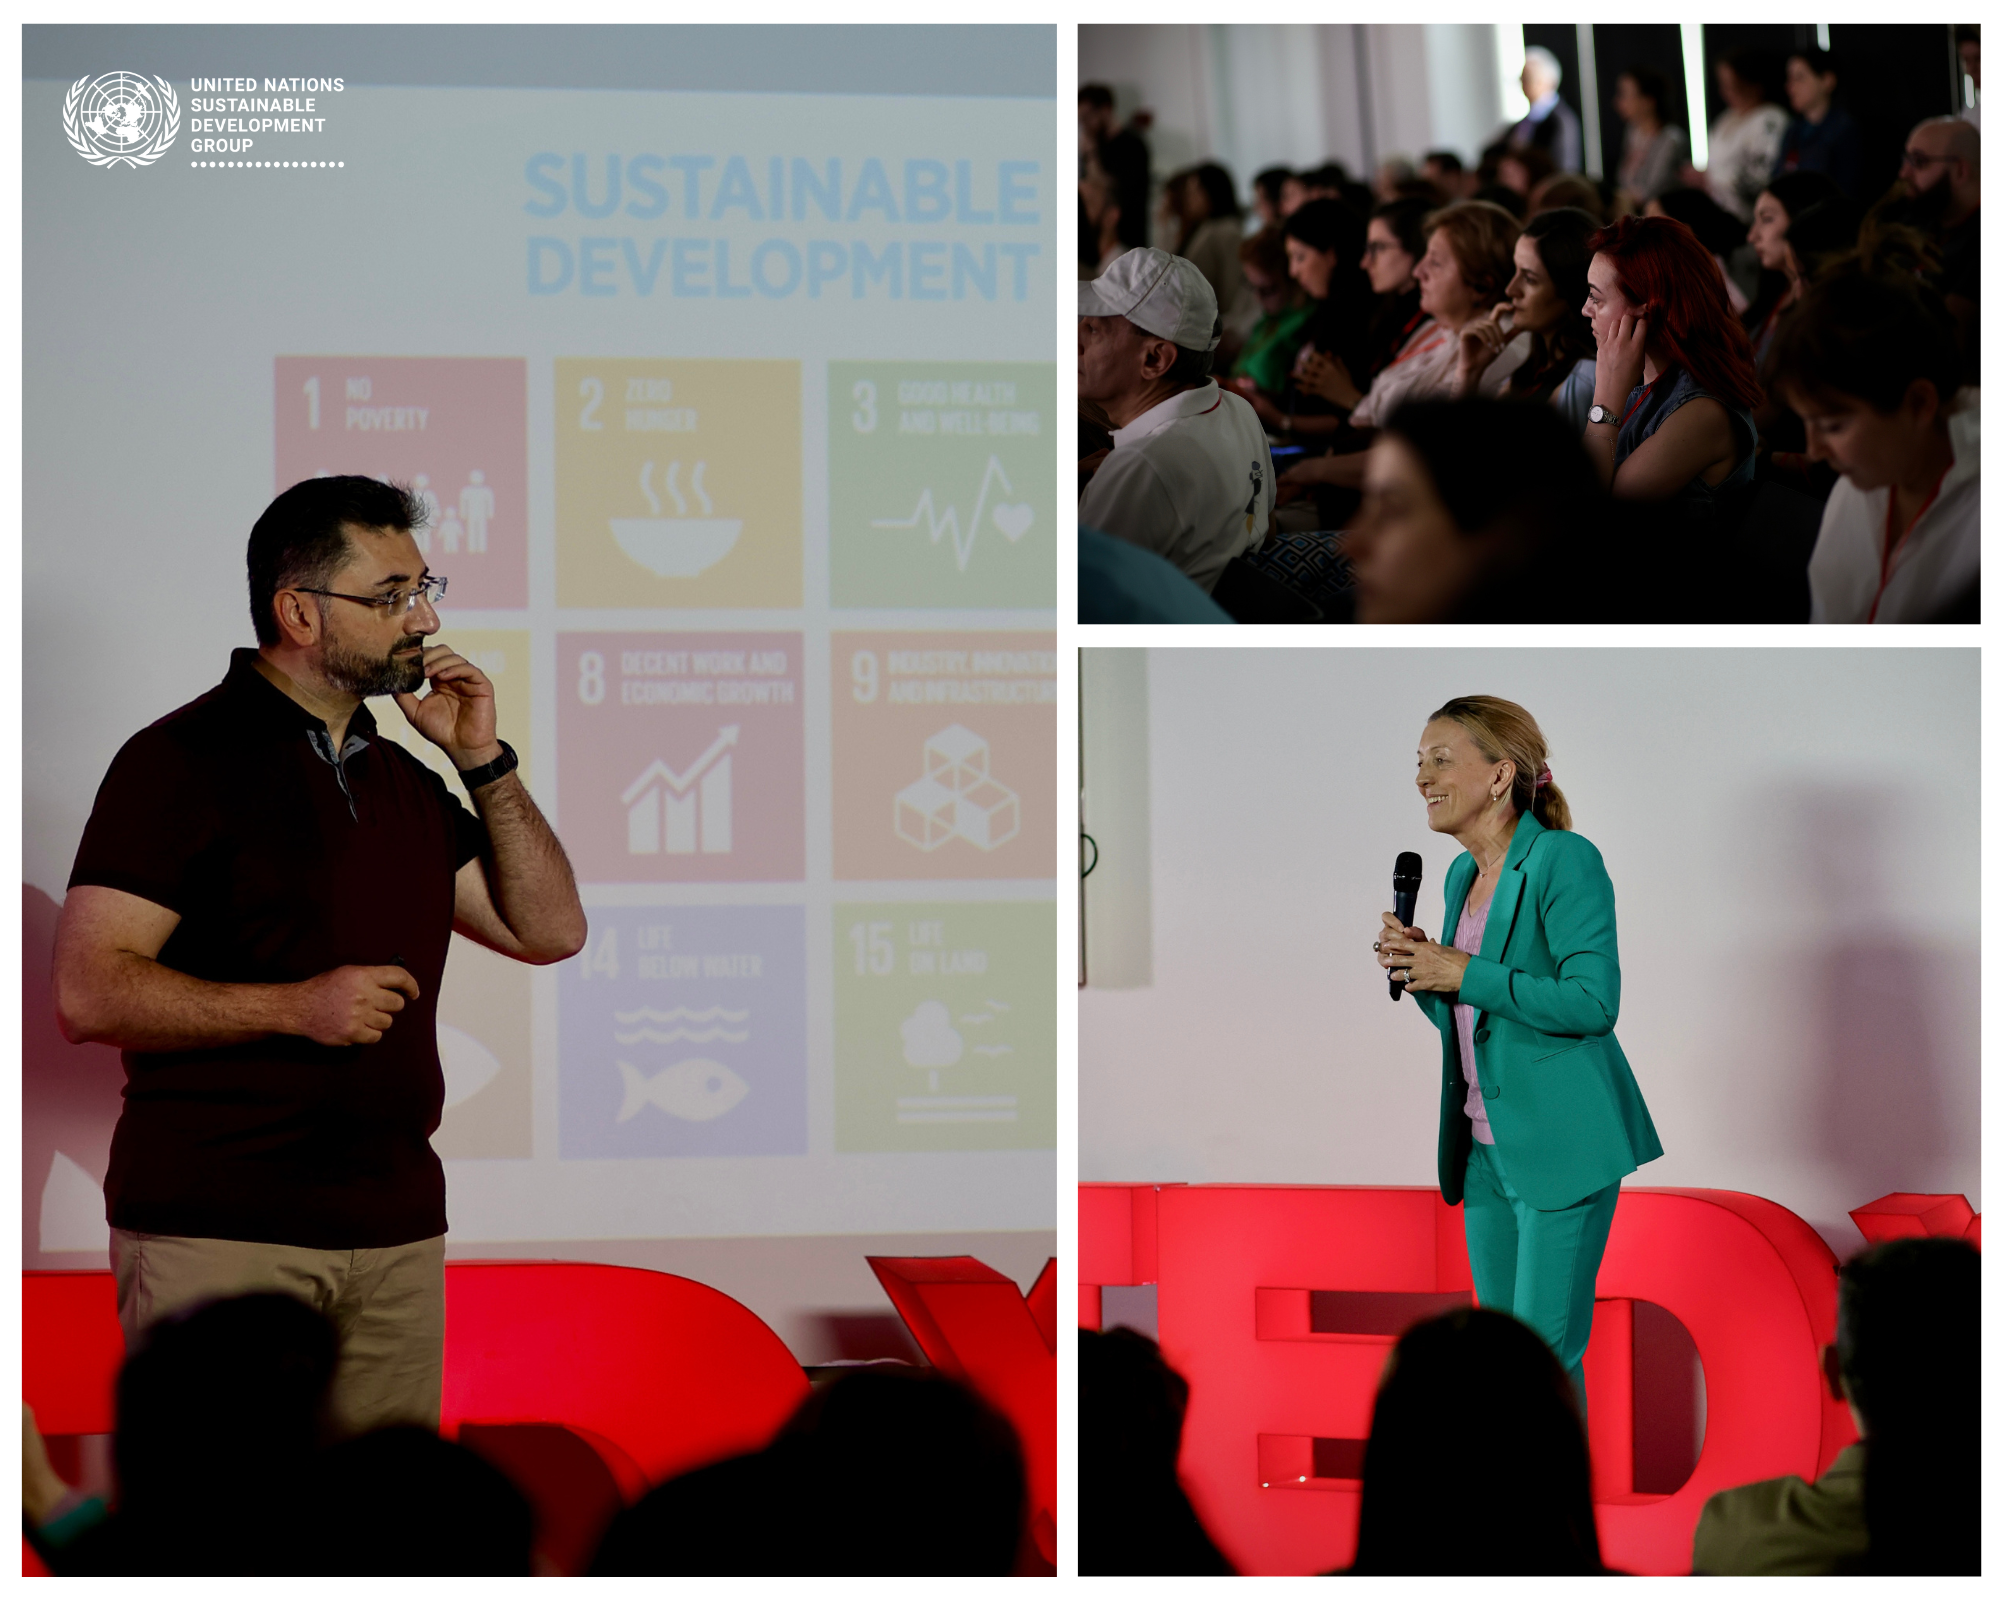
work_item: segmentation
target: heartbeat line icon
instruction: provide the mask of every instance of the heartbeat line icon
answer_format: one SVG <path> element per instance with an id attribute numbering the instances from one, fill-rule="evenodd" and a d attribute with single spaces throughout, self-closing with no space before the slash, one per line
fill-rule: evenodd
<path id="1" fill-rule="evenodd" d="M 949 535 L 961 573 L 968 567 L 981 519 L 986 513 L 987 498 L 997 477 L 1001 492 L 1011 494 L 1011 484 L 997 457 L 990 454 L 972 515 L 961 535 L 956 504 L 948 505 L 941 516 L 936 513 L 931 488 L 924 488 L 910 516 L 905 519 L 873 519 L 870 526 L 879 529 L 908 530 L 924 526 L 934 546 Z M 1012 543 L 1018 542 L 1036 520 L 1032 505 L 997 502 L 992 507 L 990 521 Z"/>

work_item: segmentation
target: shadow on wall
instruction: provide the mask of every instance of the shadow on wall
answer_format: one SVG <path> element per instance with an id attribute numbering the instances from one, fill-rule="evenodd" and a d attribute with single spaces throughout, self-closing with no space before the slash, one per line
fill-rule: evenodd
<path id="1" fill-rule="evenodd" d="M 119 1051 L 104 1045 L 71 1046 L 60 1034 L 52 994 L 52 953 L 60 906 L 41 890 L 24 883 L 22 958 L 22 1260 L 25 1268 L 78 1266 L 74 1256 L 50 1252 L 92 1252 L 91 1266 L 103 1266 L 109 1242 L 101 1190 L 112 1132 L 120 1110 L 124 1075 Z"/>
<path id="2" fill-rule="evenodd" d="M 1898 930 L 1886 886 L 1885 842 L 1891 833 L 1896 799 L 1885 791 L 1844 789 L 1809 792 L 1797 810 L 1794 836 L 1801 895 L 1819 934 L 1805 956 L 1819 1083 L 1810 1086 L 1800 1122 L 1807 1152 L 1859 1203 L 1890 1191 L 1925 1191 L 1948 1178 L 1959 1146 L 1952 1111 L 1957 1064 L 1945 1060 L 1940 1028 L 1931 1011 L 1932 999 L 1962 979 L 1977 993 L 1978 958 Z M 1976 1099 L 1970 1138 L 1976 1138 Z"/>

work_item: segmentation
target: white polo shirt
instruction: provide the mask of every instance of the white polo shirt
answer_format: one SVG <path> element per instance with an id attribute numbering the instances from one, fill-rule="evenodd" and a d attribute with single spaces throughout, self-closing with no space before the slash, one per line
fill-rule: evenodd
<path id="1" fill-rule="evenodd" d="M 1858 623 L 1875 622 L 1920 622 L 1933 619 L 1967 592 L 1979 576 L 1979 399 L 1977 389 L 1964 388 L 1954 397 L 1946 421 L 1954 458 L 1933 499 L 1892 554 L 1886 578 L 1883 569 L 1889 489 L 1861 491 L 1842 475 L 1829 497 L 1809 567 L 1813 623 Z"/>
<path id="2" fill-rule="evenodd" d="M 1267 438 L 1252 406 L 1212 381 L 1166 399 L 1111 435 L 1115 445 L 1085 489 L 1078 510 L 1079 526 L 1092 527 L 1161 555 L 1209 592 L 1229 559 L 1262 543 L 1269 529 L 1274 477 Z"/>

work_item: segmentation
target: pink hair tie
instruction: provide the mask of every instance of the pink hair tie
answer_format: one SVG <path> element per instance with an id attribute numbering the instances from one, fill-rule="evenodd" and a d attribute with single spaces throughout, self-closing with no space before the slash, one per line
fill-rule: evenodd
<path id="1" fill-rule="evenodd" d="M 1553 783 L 1553 774 L 1549 767 L 1544 763 L 1534 782 L 1534 789 L 1539 790 Z"/>

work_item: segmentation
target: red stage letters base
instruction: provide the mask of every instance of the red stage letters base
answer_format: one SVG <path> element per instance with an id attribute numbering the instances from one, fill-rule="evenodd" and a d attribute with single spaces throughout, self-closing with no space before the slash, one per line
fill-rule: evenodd
<path id="1" fill-rule="evenodd" d="M 1399 1328 L 1471 1295 L 1462 1217 L 1434 1188 L 1082 1185 L 1079 1205 L 1080 1317 L 1095 1326 L 1102 1285 L 1157 1282 L 1159 1335 L 1165 1358 L 1188 1378 L 1192 1392 L 1182 1455 L 1182 1480 L 1213 1536 L 1245 1573 L 1308 1573 L 1343 1567 L 1353 1556 L 1360 1468 L 1378 1374 Z M 1586 1368 L 1600 1540 L 1607 1564 L 1632 1573 L 1687 1573 L 1700 1506 L 1717 1489 L 1787 1473 L 1814 1478 L 1854 1436 L 1845 1406 L 1832 1400 L 1819 1376 L 1817 1350 L 1834 1336 L 1837 1261 L 1808 1224 L 1775 1203 L 1733 1191 L 1628 1188 L 1622 1192 L 1597 1284 L 1599 1298 Z M 1632 1492 L 1634 1302 L 1650 1302 L 1678 1318 L 1698 1351 L 1707 1390 L 1706 1436 L 1691 1476 L 1671 1495 Z"/>

